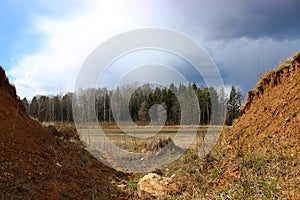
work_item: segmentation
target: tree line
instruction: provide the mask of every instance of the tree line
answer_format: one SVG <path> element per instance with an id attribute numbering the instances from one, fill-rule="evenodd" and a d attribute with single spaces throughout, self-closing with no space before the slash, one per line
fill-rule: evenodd
<path id="1" fill-rule="evenodd" d="M 121 121 L 126 121 L 130 118 L 135 122 L 139 124 L 149 124 L 151 119 L 159 118 L 164 112 L 157 106 L 152 106 L 158 104 L 164 108 L 166 116 L 166 125 L 191 124 L 195 121 L 192 117 L 197 115 L 195 107 L 199 104 L 200 112 L 200 125 L 205 125 L 209 124 L 218 125 L 222 125 L 225 120 L 225 125 L 232 125 L 234 119 L 240 117 L 240 110 L 243 97 L 241 91 L 232 86 L 228 98 L 223 87 L 218 91 L 213 87 L 198 87 L 195 83 L 186 85 L 181 84 L 177 87 L 172 83 L 168 88 L 154 87 L 148 84 L 139 87 L 134 91 L 130 97 L 124 98 L 132 91 L 132 87 L 128 85 L 126 87 L 118 88 L 115 90 L 109 90 L 105 88 L 89 89 L 81 90 L 78 94 L 68 93 L 63 95 L 49 96 L 40 95 L 34 96 L 30 102 L 25 97 L 22 101 L 28 114 L 42 122 L 56 121 L 61 122 L 74 122 L 73 114 L 72 101 L 75 97 L 76 106 L 74 109 L 82 108 L 76 119 L 93 119 L 93 115 L 95 114 L 99 122 L 108 123 L 114 123 L 116 120 Z M 197 101 L 184 102 L 192 106 L 184 107 L 180 107 L 182 101 L 188 101 L 191 99 L 186 97 L 192 93 L 196 95 Z M 91 101 L 94 107 L 91 107 Z"/>

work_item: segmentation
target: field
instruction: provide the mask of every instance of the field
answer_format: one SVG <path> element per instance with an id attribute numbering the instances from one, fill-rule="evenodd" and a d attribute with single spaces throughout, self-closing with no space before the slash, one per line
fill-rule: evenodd
<path id="1" fill-rule="evenodd" d="M 158 127 L 154 126 L 146 126 L 134 127 L 123 125 L 119 127 L 116 125 L 86 125 L 87 124 L 77 126 L 77 131 L 80 136 L 82 141 L 93 146 L 97 146 L 97 143 L 101 143 L 105 142 L 109 143 L 112 142 L 120 148 L 130 151 L 134 149 L 137 151 L 139 146 L 141 146 L 146 143 L 150 143 L 154 141 L 158 141 L 160 139 L 165 139 L 169 138 L 173 139 L 175 145 L 181 148 L 187 149 L 191 149 L 199 151 L 202 146 L 203 140 L 205 141 L 209 148 L 213 147 L 224 128 L 224 130 L 228 130 L 231 128 L 228 126 L 178 126 L 178 125 Z M 75 129 L 75 125 L 70 123 L 43 123 L 44 126 L 50 125 L 54 125 L 59 130 L 65 131 L 69 129 Z"/>
<path id="2" fill-rule="evenodd" d="M 167 159 L 174 160 L 180 156 L 184 151 L 188 149 L 199 152 L 199 156 L 210 151 L 216 142 L 224 127 L 220 126 L 166 126 L 162 127 L 152 126 L 145 126 L 135 127 L 124 125 L 119 126 L 113 125 L 102 125 L 98 126 L 95 124 L 91 125 L 83 124 L 76 126 L 81 139 L 85 144 L 87 149 L 97 158 L 108 165 L 114 168 L 126 170 L 122 165 L 133 159 L 139 160 L 142 155 L 150 156 L 151 153 L 157 153 L 161 149 L 165 151 L 173 147 L 164 147 L 172 140 L 173 145 L 177 148 L 178 151 L 167 155 Z M 69 129 L 75 129 L 75 124 L 70 124 L 50 123 L 58 128 L 58 130 L 65 131 Z M 139 172 L 144 171 L 151 171 L 151 167 L 146 167 L 141 170 L 138 170 Z M 133 158 L 129 152 L 136 153 L 137 158 Z M 49 125 L 49 123 L 44 123 L 44 126 Z M 134 171 L 136 170 L 128 169 L 128 171 Z M 159 168 L 163 166 L 155 166 Z M 113 162 L 114 159 L 117 162 Z"/>
<path id="3" fill-rule="evenodd" d="M 295 199 L 300 192 L 298 186 L 300 182 L 299 176 L 299 160 L 295 159 L 295 156 L 288 154 L 288 146 L 282 147 L 286 150 L 282 152 L 278 150 L 270 149 L 266 151 L 254 152 L 246 151 L 248 152 L 238 151 L 230 157 L 226 156 L 227 147 L 226 143 L 231 142 L 225 137 L 230 133 L 231 127 L 207 126 L 199 126 L 192 143 L 187 150 L 174 161 L 158 170 L 163 176 L 168 177 L 175 176 L 172 180 L 182 183 L 164 199 L 172 198 L 173 199 L 241 199 L 267 199 L 278 198 Z M 128 135 L 114 125 L 104 125 L 102 129 L 110 141 L 126 151 L 139 153 L 143 152 L 148 145 L 167 138 L 175 136 L 180 126 L 166 126 L 156 135 L 149 138 L 139 138 Z M 112 184 L 115 188 L 115 198 L 124 199 L 138 199 L 137 183 L 146 173 L 142 173 L 132 174 L 131 179 L 113 180 Z M 201 157 L 203 140 L 203 136 L 210 137 L 217 139 L 221 129 L 222 135 L 219 139 L 213 151 L 204 158 Z M 130 134 L 142 134 L 138 136 L 149 136 L 158 127 L 145 127 L 138 130 L 130 127 L 126 127 Z M 75 125 L 55 124 L 58 129 L 63 131 Z M 186 126 L 183 129 L 185 134 L 191 134 L 191 130 L 196 127 Z M 113 166 L 120 170 L 123 166 Z M 96 138 L 90 137 L 90 143 Z M 177 143 L 178 147 L 182 147 L 182 143 Z M 147 149 L 154 152 L 158 149 Z"/>

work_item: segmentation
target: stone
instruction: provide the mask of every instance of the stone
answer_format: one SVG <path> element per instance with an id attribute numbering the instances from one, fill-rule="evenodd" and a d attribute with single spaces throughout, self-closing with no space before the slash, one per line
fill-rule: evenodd
<path id="1" fill-rule="evenodd" d="M 168 199 L 174 194 L 179 193 L 182 187 L 181 183 L 177 182 L 170 178 L 161 176 L 161 175 L 154 173 L 150 173 L 146 175 L 139 181 L 137 186 L 139 198 L 144 200 L 149 199 Z"/>

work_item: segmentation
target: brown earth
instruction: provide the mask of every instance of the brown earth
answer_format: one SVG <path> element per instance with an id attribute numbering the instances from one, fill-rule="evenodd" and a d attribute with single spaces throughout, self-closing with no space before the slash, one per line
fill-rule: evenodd
<path id="1" fill-rule="evenodd" d="M 264 75 L 258 83 L 256 88 L 252 91 L 248 92 L 248 96 L 246 101 L 241 110 L 242 115 L 233 127 L 229 134 L 223 135 L 229 143 L 227 144 L 225 154 L 231 154 L 235 151 L 248 152 L 260 152 L 266 150 L 272 150 L 281 151 L 285 150 L 285 153 L 295 157 L 299 158 L 300 154 L 300 80 L 300 51 L 292 57 L 293 58 L 284 62 L 277 68 Z"/>
<path id="2" fill-rule="evenodd" d="M 78 137 L 74 137 L 74 130 L 64 130 L 65 133 L 59 132 L 52 127 L 45 129 L 39 123 L 28 116 L 22 103 L 17 96 L 14 86 L 10 85 L 3 69 L 0 66 L 0 198 L 3 199 L 112 199 L 117 199 L 117 195 L 110 183 L 112 179 L 119 180 L 126 178 L 126 174 L 118 172 L 105 166 L 92 157 L 84 148 L 82 144 L 78 141 Z"/>
<path id="3" fill-rule="evenodd" d="M 278 192 L 278 197 L 292 199 L 300 199 L 300 94 L 300 51 L 291 58 L 285 61 L 277 68 L 265 74 L 258 83 L 255 89 L 249 92 L 247 99 L 241 110 L 242 115 L 236 122 L 231 130 L 221 135 L 218 144 L 211 155 L 221 158 L 217 164 L 221 172 L 220 177 L 215 183 L 213 190 L 229 191 L 236 187 L 238 181 L 241 177 L 249 182 L 252 176 L 256 177 L 251 180 L 257 188 L 259 180 L 274 180 L 278 188 L 273 189 Z M 257 189 L 253 186 L 252 190 Z"/>

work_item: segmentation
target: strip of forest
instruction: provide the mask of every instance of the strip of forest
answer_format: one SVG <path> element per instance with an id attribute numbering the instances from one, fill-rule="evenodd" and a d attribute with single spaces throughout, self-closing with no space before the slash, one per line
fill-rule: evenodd
<path id="1" fill-rule="evenodd" d="M 114 123 L 116 117 L 120 120 L 126 121 L 128 118 L 126 111 L 130 114 L 130 118 L 135 122 L 139 124 L 149 124 L 150 120 L 149 111 L 151 107 L 156 104 L 162 105 L 167 113 L 166 125 L 190 124 L 190 122 L 182 122 L 180 116 L 184 113 L 180 107 L 179 101 L 176 95 L 178 93 L 186 95 L 192 91 L 196 94 L 198 103 L 200 110 L 200 125 L 206 125 L 210 124 L 215 125 L 232 125 L 233 121 L 240 116 L 240 110 L 243 98 L 241 91 L 232 85 L 229 95 L 226 95 L 223 87 L 217 90 L 213 87 L 198 87 L 195 83 L 186 85 L 180 84 L 177 88 L 173 83 L 167 88 L 156 87 L 146 84 L 136 89 L 131 96 L 129 102 L 124 101 L 124 97 L 128 92 L 128 86 L 111 90 L 105 88 L 89 89 L 82 90 L 79 94 L 69 93 L 62 95 L 49 96 L 41 95 L 35 96 L 30 100 L 24 98 L 22 101 L 28 114 L 41 122 L 49 122 L 53 121 L 60 122 L 74 122 L 72 103 L 73 98 L 76 98 L 76 102 L 84 106 L 88 104 L 92 94 L 94 109 L 97 119 L 101 123 Z M 91 113 L 81 113 L 87 120 Z M 118 103 L 113 105 L 111 103 L 112 97 Z M 184 112 L 192 115 L 193 109 Z M 117 111 L 117 116 L 113 114 L 113 110 Z"/>

